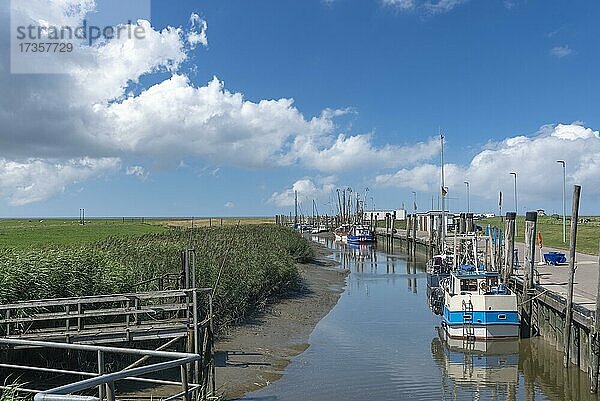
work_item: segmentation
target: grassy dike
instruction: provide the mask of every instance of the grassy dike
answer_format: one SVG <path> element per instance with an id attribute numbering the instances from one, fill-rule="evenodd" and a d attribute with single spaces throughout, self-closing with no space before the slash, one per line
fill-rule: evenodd
<path id="1" fill-rule="evenodd" d="M 37 240 L 34 229 L 28 233 L 30 244 L 19 243 L 13 246 L 4 244 L 0 249 L 0 303 L 32 299 L 80 296 L 134 291 L 135 283 L 166 273 L 178 273 L 180 269 L 180 251 L 191 246 L 196 249 L 197 287 L 213 287 L 222 265 L 223 271 L 217 291 L 214 307 L 217 318 L 217 327 L 223 327 L 244 318 L 247 314 L 260 307 L 269 299 L 284 294 L 297 285 L 299 277 L 296 263 L 313 258 L 313 249 L 308 241 L 289 229 L 271 224 L 214 227 L 202 227 L 191 229 L 158 227 L 157 232 L 142 234 L 125 234 L 90 242 L 79 239 L 69 240 L 68 236 L 56 236 L 48 243 Z M 87 238 L 96 238 L 103 235 L 96 233 Z M 46 235 L 48 231 L 42 230 L 42 235 Z"/>
<path id="2" fill-rule="evenodd" d="M 547 216 L 539 216 L 536 227 L 538 232 L 542 233 L 543 246 L 566 250 L 569 250 L 570 238 L 569 239 L 571 219 L 567 216 L 566 237 L 566 243 L 563 243 L 563 228 L 562 217 L 558 218 Z M 580 217 L 580 219 L 587 221 L 578 223 L 576 251 L 591 255 L 598 255 L 600 238 L 600 217 Z M 474 223 L 484 227 L 487 225 L 498 227 L 504 229 L 505 225 L 499 216 L 493 218 L 477 220 Z M 517 231 L 516 242 L 524 242 L 525 222 L 525 216 L 517 216 Z"/>

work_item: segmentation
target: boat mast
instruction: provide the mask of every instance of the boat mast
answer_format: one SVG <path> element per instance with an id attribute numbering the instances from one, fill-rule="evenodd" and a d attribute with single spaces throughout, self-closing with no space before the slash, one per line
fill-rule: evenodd
<path id="1" fill-rule="evenodd" d="M 297 191 L 294 191 L 295 207 L 295 214 L 294 223 L 297 224 L 298 222 L 298 202 Z"/>
<path id="2" fill-rule="evenodd" d="M 440 131 L 441 155 L 441 207 L 442 211 L 441 232 L 441 241 L 442 251 L 445 251 L 446 246 L 445 241 L 446 234 L 445 203 L 445 198 L 446 194 L 444 172 L 444 137 Z"/>

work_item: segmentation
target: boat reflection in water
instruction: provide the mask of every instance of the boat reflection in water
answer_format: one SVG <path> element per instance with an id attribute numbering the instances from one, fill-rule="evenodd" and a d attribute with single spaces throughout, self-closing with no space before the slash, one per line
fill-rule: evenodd
<path id="1" fill-rule="evenodd" d="M 467 398 L 480 399 L 503 399 L 512 400 L 516 399 L 519 376 L 519 341 L 470 341 L 449 338 L 444 329 L 438 328 L 438 336 L 432 340 L 431 347 L 433 358 L 440 369 L 442 374 L 442 390 L 445 399 L 463 399 Z"/>

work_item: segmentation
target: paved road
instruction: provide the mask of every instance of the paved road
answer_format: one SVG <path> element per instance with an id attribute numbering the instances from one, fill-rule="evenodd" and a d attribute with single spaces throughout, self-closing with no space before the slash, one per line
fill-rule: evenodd
<path id="1" fill-rule="evenodd" d="M 576 253 L 576 267 L 574 286 L 574 302 L 579 304 L 591 310 L 595 310 L 595 305 L 598 289 L 598 277 L 599 271 L 598 256 L 594 256 L 580 253 Z M 540 255 L 539 248 L 536 248 L 536 253 L 535 257 L 537 270 L 540 278 L 540 285 L 556 293 L 566 297 L 569 274 L 569 267 L 568 262 L 557 266 L 540 264 Z M 525 244 L 521 243 L 514 244 L 519 252 L 519 262 L 523 264 Z M 552 251 L 557 251 L 565 253 L 568 259 L 568 251 L 561 250 L 548 247 L 542 247 L 542 253 L 546 253 Z M 522 274 L 522 270 L 519 270 L 517 274 Z"/>

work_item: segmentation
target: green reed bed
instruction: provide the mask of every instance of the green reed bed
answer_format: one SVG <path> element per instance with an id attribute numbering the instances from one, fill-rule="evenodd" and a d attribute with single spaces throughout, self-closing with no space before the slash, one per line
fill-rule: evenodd
<path id="1" fill-rule="evenodd" d="M 78 246 L 55 246 L 24 249 L 15 248 L 0 250 L 0 303 L 5 303 L 31 299 L 92 295 L 135 291 L 135 283 L 167 273 L 179 273 L 181 268 L 180 251 L 186 248 L 196 249 L 196 275 L 198 287 L 213 287 L 222 265 L 222 274 L 216 292 L 214 306 L 218 326 L 223 326 L 241 319 L 271 298 L 283 294 L 298 284 L 299 276 L 296 263 L 311 258 L 314 252 L 308 241 L 289 229 L 273 225 L 244 225 L 218 228 L 174 229 L 159 233 L 106 239 L 96 243 Z"/>

